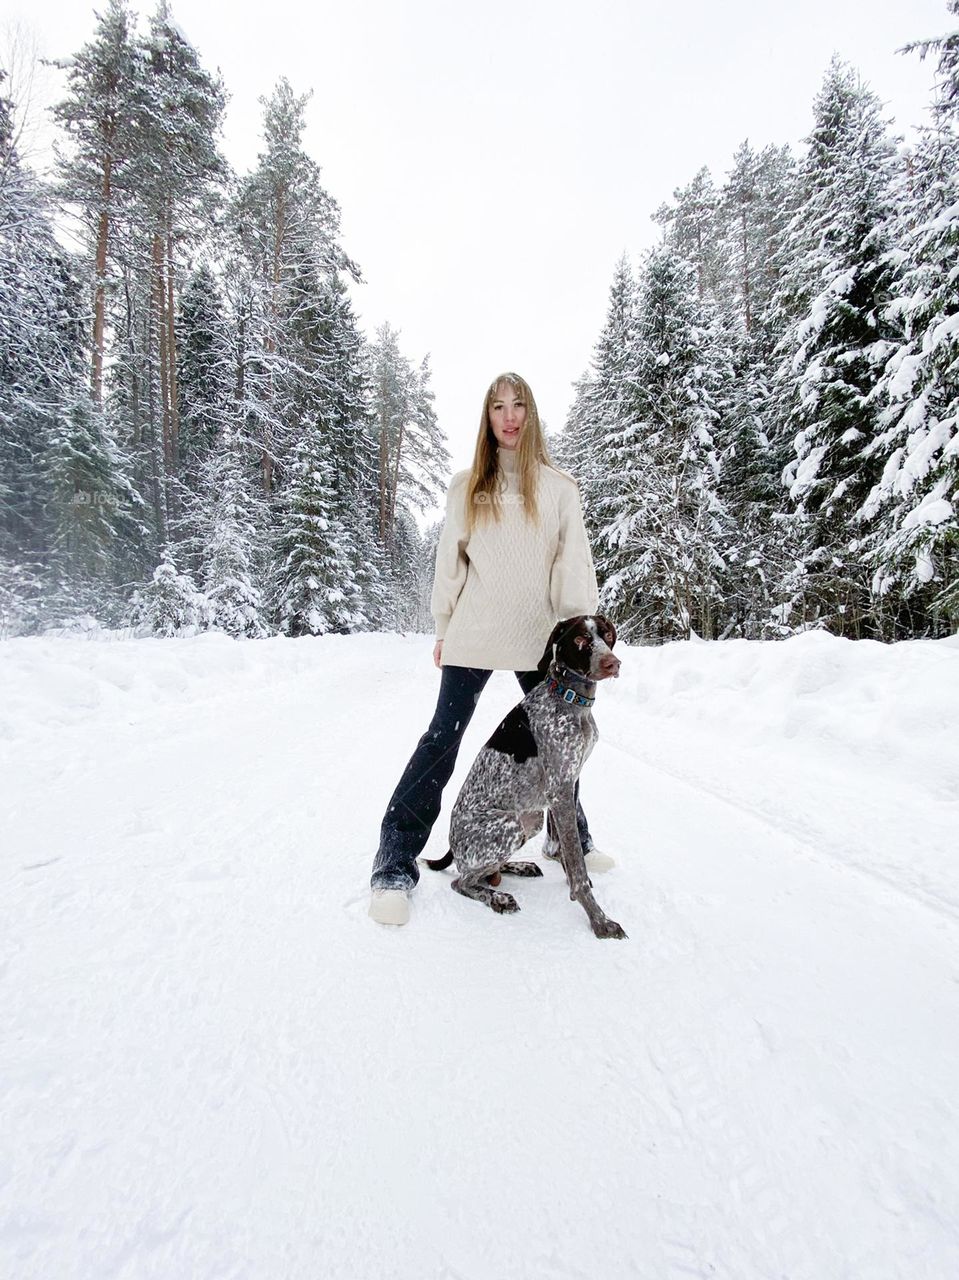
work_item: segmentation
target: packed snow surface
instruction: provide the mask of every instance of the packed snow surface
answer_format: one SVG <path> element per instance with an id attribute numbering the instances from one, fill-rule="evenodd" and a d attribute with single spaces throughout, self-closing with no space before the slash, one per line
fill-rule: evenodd
<path id="1" fill-rule="evenodd" d="M 408 927 L 392 930 L 369 921 L 367 881 L 381 813 L 436 699 L 429 638 L 376 635 L 236 642 L 215 634 L 180 640 L 26 639 L 0 644 L 0 781 L 3 815 L 0 921 L 0 1275 L 15 1280 L 228 1280 L 585 1280 L 604 1279 L 949 1280 L 959 1275 L 959 661 L 957 640 L 883 646 L 809 634 L 778 644 L 694 643 L 622 650 L 622 677 L 599 688 L 599 742 L 581 789 L 597 844 L 618 860 L 595 884 L 598 901 L 629 933 L 627 942 L 596 941 L 551 862 L 542 880 L 515 882 L 521 913 L 503 918 L 450 891 L 450 875 L 424 871 Z M 443 853 L 449 806 L 470 759 L 518 694 L 511 675 L 498 674 L 481 699 L 427 852 Z"/>

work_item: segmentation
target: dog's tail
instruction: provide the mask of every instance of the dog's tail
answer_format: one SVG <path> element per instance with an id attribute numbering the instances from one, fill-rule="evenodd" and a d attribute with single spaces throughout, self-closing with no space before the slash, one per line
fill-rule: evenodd
<path id="1" fill-rule="evenodd" d="M 452 852 L 448 851 L 444 856 L 438 859 L 424 859 L 426 865 L 433 870 L 439 871 L 444 870 L 452 864 L 453 860 Z"/>

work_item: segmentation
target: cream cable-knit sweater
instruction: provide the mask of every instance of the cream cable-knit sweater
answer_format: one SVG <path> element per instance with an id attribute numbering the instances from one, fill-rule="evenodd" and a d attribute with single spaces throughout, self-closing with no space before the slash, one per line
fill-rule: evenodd
<path id="1" fill-rule="evenodd" d="M 575 481 L 565 473 L 540 464 L 537 490 L 538 526 L 527 521 L 523 511 L 515 451 L 497 449 L 503 487 L 500 518 L 478 522 L 468 536 L 465 506 L 470 470 L 455 473 L 448 491 L 446 517 L 438 546 L 431 604 L 438 639 L 443 639 L 442 664 L 498 670 L 531 670 L 537 667 L 554 624 L 561 618 L 596 612 L 598 600 L 596 578 Z"/>

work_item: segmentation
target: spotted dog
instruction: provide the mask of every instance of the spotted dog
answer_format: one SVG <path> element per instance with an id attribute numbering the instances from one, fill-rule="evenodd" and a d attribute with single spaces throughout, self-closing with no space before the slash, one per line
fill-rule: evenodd
<path id="1" fill-rule="evenodd" d="M 475 759 L 455 802 L 451 817 L 450 850 L 442 859 L 426 860 L 429 867 L 440 871 L 455 862 L 458 874 L 451 888 L 504 914 L 520 910 L 513 896 L 497 889 L 501 873 L 523 876 L 543 875 L 537 863 L 510 860 L 543 825 L 543 808 L 548 808 L 554 821 L 571 900 L 578 901 L 586 911 L 594 934 L 600 938 L 626 938 L 621 926 L 607 917 L 594 899 L 577 830 L 574 786 L 599 736 L 592 715 L 597 681 L 618 676 L 620 661 L 611 653 L 617 636 L 613 625 L 601 615 L 573 617 L 555 625 L 538 668 L 544 678 L 502 721 Z"/>

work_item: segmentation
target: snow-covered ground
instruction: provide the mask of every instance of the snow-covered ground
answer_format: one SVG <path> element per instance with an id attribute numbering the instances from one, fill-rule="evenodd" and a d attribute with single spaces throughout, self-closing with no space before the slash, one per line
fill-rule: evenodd
<path id="1" fill-rule="evenodd" d="M 175 641 L 24 639 L 0 644 L 0 1133 L 0 1275 L 11 1280 L 220 1280 L 588 1280 L 607 1279 L 954 1280 L 959 1259 L 959 640 L 880 646 L 810 634 L 779 644 L 687 644 L 623 651 L 622 679 L 601 687 L 596 716 L 602 737 L 581 788 L 597 843 L 619 860 L 595 885 L 600 902 L 629 932 L 628 942 L 597 942 L 551 863 L 543 880 L 516 883 L 522 912 L 502 918 L 450 892 L 448 874 L 424 873 L 406 929 L 377 927 L 366 917 L 368 874 L 382 808 L 432 710 L 438 680 L 426 638 L 371 635 L 237 643 L 215 634 Z M 481 700 L 449 792 L 518 690 L 500 674 Z M 445 812 L 429 848 L 445 850 Z"/>

